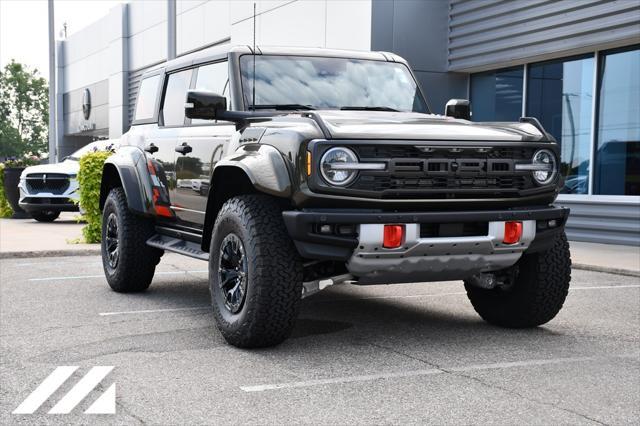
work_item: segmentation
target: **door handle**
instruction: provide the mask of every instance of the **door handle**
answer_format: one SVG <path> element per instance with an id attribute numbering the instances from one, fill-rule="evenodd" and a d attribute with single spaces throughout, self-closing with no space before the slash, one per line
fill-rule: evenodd
<path id="1" fill-rule="evenodd" d="M 188 154 L 188 153 L 192 152 L 192 147 L 185 142 L 182 143 L 182 144 L 175 147 L 175 151 L 184 155 Z"/>
<path id="2" fill-rule="evenodd" d="M 143 149 L 147 152 L 151 154 L 153 154 L 159 150 L 159 149 L 155 144 L 151 143 L 150 143 Z"/>

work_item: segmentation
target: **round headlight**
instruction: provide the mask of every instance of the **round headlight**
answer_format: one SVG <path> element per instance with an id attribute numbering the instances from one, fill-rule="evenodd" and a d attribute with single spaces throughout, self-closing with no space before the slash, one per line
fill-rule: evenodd
<path id="1" fill-rule="evenodd" d="M 542 185 L 550 183 L 555 177 L 557 170 L 557 166 L 554 154 L 551 151 L 542 149 L 536 152 L 533 157 L 532 164 L 540 166 L 540 170 L 533 171 L 533 176 L 537 183 Z"/>
<path id="2" fill-rule="evenodd" d="M 347 148 L 339 147 L 329 149 L 323 156 L 321 157 L 320 167 L 321 173 L 324 179 L 329 183 L 336 186 L 344 186 L 350 183 L 356 177 L 357 173 L 355 170 L 349 170 L 341 168 L 341 164 L 350 163 L 358 163 L 358 159 L 354 152 Z"/>

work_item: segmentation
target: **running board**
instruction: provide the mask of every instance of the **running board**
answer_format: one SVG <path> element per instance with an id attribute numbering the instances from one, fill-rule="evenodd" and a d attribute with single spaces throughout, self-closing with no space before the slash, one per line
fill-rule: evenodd
<path id="1" fill-rule="evenodd" d="M 157 234 L 147 240 L 146 244 L 152 247 L 168 251 L 177 253 L 201 260 L 208 261 L 209 259 L 209 254 L 201 250 L 198 243 L 183 240 L 165 235 Z"/>

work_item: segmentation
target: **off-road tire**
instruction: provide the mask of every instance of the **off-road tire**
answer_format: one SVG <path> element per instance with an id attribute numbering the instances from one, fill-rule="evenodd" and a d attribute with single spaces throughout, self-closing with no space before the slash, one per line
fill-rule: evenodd
<path id="1" fill-rule="evenodd" d="M 103 211 L 101 249 L 103 266 L 108 284 L 114 291 L 123 293 L 140 292 L 148 288 L 153 278 L 156 267 L 164 251 L 149 246 L 145 243 L 154 233 L 154 222 L 150 219 L 135 215 L 128 208 L 125 192 L 120 186 L 111 190 L 106 199 Z M 106 238 L 108 219 L 113 212 L 116 216 L 118 241 L 118 261 L 115 268 L 110 265 L 107 253 Z"/>
<path id="2" fill-rule="evenodd" d="M 517 264 L 518 271 L 512 286 L 506 289 L 497 288 L 489 290 L 473 286 L 465 282 L 467 294 L 476 312 L 487 322 L 500 326 L 512 328 L 526 328 L 535 327 L 546 323 L 555 317 L 562 307 L 568 293 L 571 276 L 571 262 L 568 242 L 564 232 L 555 238 L 553 246 L 547 251 L 523 255 Z"/>
<path id="3" fill-rule="evenodd" d="M 216 219 L 210 245 L 209 278 L 213 310 L 217 327 L 228 343 L 237 347 L 246 348 L 268 347 L 279 344 L 290 336 L 298 315 L 301 297 L 303 275 L 302 262 L 286 230 L 282 217 L 282 211 L 277 200 L 267 195 L 240 195 L 227 201 L 222 207 Z M 231 233 L 239 237 L 244 247 L 245 257 L 247 261 L 246 290 L 243 304 L 237 313 L 233 313 L 226 307 L 223 292 L 219 287 L 220 280 L 218 270 L 220 263 L 220 249 L 225 238 Z"/>
<path id="4" fill-rule="evenodd" d="M 60 213 L 59 211 L 39 211 L 37 212 L 32 212 L 31 214 L 32 218 L 39 222 L 48 223 L 55 221 L 58 217 L 59 217 Z"/>

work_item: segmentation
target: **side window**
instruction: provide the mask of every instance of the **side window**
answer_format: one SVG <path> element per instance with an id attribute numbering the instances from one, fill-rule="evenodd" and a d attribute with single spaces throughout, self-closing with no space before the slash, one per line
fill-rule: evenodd
<path id="1" fill-rule="evenodd" d="M 185 115 L 184 105 L 186 100 L 186 93 L 190 85 L 192 70 L 187 70 L 170 74 L 167 82 L 162 109 L 163 126 L 179 126 L 184 125 Z"/>
<path id="2" fill-rule="evenodd" d="M 158 92 L 158 87 L 161 80 L 161 75 L 154 75 L 156 76 L 149 77 L 142 80 L 138 94 L 134 121 L 152 119 L 154 116 Z"/>
<path id="3" fill-rule="evenodd" d="M 225 96 L 227 100 L 227 107 L 231 108 L 231 103 L 228 86 L 228 62 L 225 61 L 202 66 L 198 69 L 198 73 L 196 79 L 195 89 L 208 91 Z M 193 119 L 191 124 L 198 124 L 211 123 L 210 120 Z"/>

